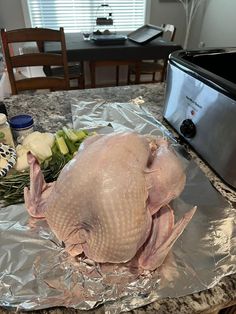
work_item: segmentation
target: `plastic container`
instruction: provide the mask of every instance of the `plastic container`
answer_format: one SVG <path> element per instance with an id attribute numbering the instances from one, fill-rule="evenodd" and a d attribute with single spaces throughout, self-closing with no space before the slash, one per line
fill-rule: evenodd
<path id="1" fill-rule="evenodd" d="M 29 115 L 25 114 L 21 114 L 23 115 L 19 115 L 12 117 L 9 121 L 10 125 L 13 132 L 13 135 L 17 143 L 21 143 L 24 137 L 34 131 L 34 122 L 33 118 Z"/>
<path id="2" fill-rule="evenodd" d="M 0 142 L 4 144 L 6 144 L 14 148 L 15 147 L 14 142 L 12 135 L 11 129 L 8 122 L 7 121 L 7 116 L 5 114 L 1 113 L 0 114 Z"/>

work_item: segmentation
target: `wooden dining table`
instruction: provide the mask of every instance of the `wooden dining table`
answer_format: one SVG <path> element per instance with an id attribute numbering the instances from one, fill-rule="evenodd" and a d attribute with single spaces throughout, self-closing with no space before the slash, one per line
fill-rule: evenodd
<path id="1" fill-rule="evenodd" d="M 160 59 L 166 59 L 173 51 L 182 49 L 181 45 L 168 41 L 161 37 L 155 39 L 145 44 L 139 44 L 127 38 L 123 43 L 98 44 L 91 40 L 83 40 L 83 33 L 65 33 L 66 44 L 67 50 L 68 62 L 82 62 L 86 61 L 90 62 L 101 61 L 112 62 L 117 65 L 126 64 L 135 64 L 136 70 L 135 83 L 139 83 L 140 75 L 139 61 L 143 60 Z M 51 42 L 45 44 L 45 51 L 50 52 L 60 51 L 60 47 L 55 43 Z M 95 87 L 95 70 L 90 68 L 91 82 L 91 87 Z"/>

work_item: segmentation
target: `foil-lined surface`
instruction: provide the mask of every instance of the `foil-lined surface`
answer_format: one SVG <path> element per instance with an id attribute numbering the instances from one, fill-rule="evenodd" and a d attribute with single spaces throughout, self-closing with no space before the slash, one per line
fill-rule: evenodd
<path id="1" fill-rule="evenodd" d="M 186 165 L 187 182 L 184 190 L 180 197 L 172 202 L 177 220 L 194 205 L 199 206 L 192 220 L 174 246 L 162 266 L 154 272 L 146 272 L 142 274 L 123 265 L 99 265 L 85 259 L 70 257 L 64 250 L 62 245 L 50 230 L 45 220 L 37 220 L 29 217 L 23 204 L 0 208 L 0 305 L 28 310 L 48 308 L 58 306 L 63 306 L 86 310 L 94 308 L 100 304 L 104 304 L 107 313 L 117 313 L 139 307 L 164 297 L 178 297 L 207 289 L 215 285 L 222 277 L 236 272 L 236 249 L 235 245 L 236 237 L 235 211 L 212 186 L 204 174 L 194 162 L 190 160 L 184 150 L 176 142 L 167 129 L 142 107 L 134 104 L 105 104 L 103 100 L 96 102 L 81 102 L 72 106 L 73 127 L 78 128 L 84 128 L 104 133 L 131 129 L 143 134 L 163 135 L 168 137 Z"/>

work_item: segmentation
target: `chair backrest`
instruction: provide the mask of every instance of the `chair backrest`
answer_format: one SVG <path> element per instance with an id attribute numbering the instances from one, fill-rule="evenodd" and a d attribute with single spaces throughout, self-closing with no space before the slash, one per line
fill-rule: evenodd
<path id="1" fill-rule="evenodd" d="M 164 27 L 163 38 L 165 38 L 166 40 L 173 41 L 174 41 L 175 36 L 176 32 L 176 27 L 174 25 L 170 24 L 162 24 L 163 29 Z"/>
<path id="2" fill-rule="evenodd" d="M 55 90 L 63 90 L 69 88 L 69 83 L 68 68 L 65 39 L 64 29 L 56 30 L 41 28 L 26 28 L 8 31 L 1 29 L 2 44 L 7 68 L 12 91 L 12 94 L 18 94 L 19 91 L 28 90 L 46 89 Z M 64 76 L 60 77 L 47 77 L 43 76 L 33 77 L 16 80 L 15 75 L 15 69 L 22 67 L 30 67 L 33 66 L 62 66 L 64 70 Z M 32 53 L 25 53 L 23 48 L 23 54 L 17 54 L 11 48 L 14 43 L 24 43 L 27 42 L 35 42 L 36 44 L 46 42 L 58 42 L 61 47 L 61 53 L 45 53 L 44 51 Z"/>

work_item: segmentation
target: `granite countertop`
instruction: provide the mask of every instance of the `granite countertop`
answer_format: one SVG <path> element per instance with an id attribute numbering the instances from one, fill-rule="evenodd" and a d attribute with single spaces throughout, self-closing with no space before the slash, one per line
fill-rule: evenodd
<path id="1" fill-rule="evenodd" d="M 107 102 L 128 102 L 132 101 L 139 104 L 144 104 L 152 114 L 170 130 L 174 132 L 163 120 L 162 113 L 165 88 L 165 84 L 150 84 L 146 85 L 138 85 L 118 87 L 80 90 L 74 90 L 67 92 L 41 93 L 33 95 L 18 95 L 4 100 L 7 107 L 9 117 L 22 113 L 27 113 L 33 116 L 35 123 L 35 128 L 42 131 L 55 131 L 66 125 L 70 126 L 72 121 L 71 118 L 71 105 L 77 103 L 82 100 L 99 100 L 103 99 Z M 173 313 L 178 314 L 189 313 L 216 313 L 221 309 L 236 304 L 236 274 L 225 277 L 217 284 L 213 288 L 197 293 L 183 297 L 162 299 L 144 307 L 134 310 L 128 313 Z M 186 149 L 192 157 L 209 179 L 214 187 L 222 194 L 232 207 L 236 207 L 236 192 L 222 182 L 206 164 L 185 144 Z M 59 309 L 51 309 L 40 311 L 45 313 L 62 312 L 84 313 L 84 311 L 57 308 Z M 103 306 L 93 311 L 88 311 L 88 313 L 104 313 Z M 0 309 L 0 313 L 4 313 L 8 310 Z"/>

